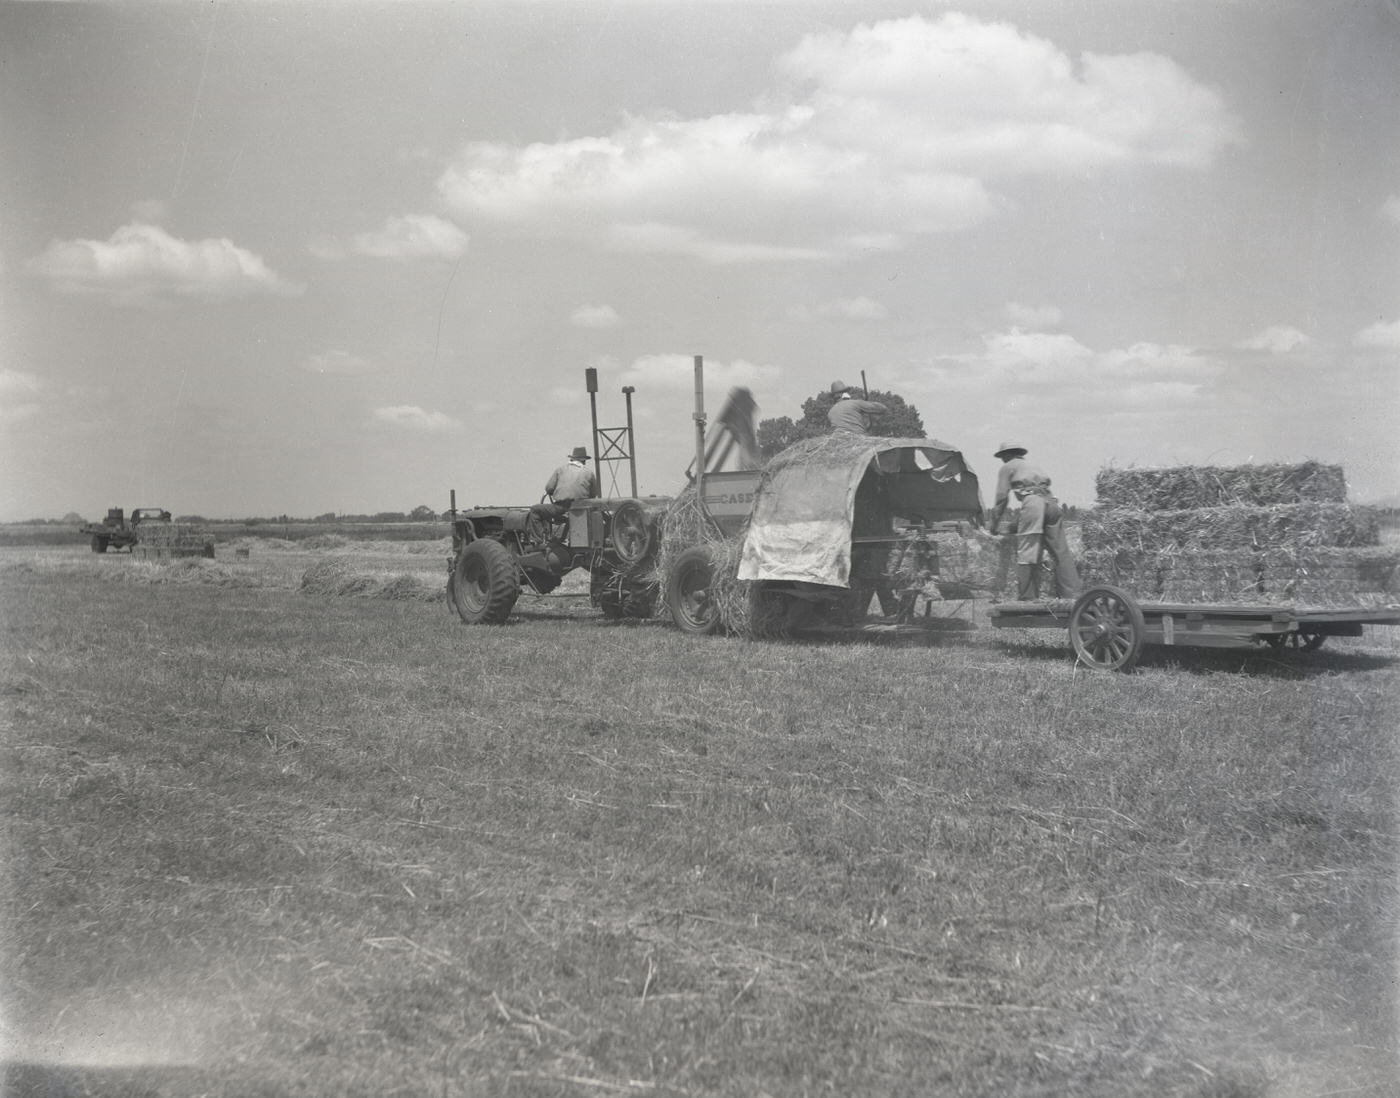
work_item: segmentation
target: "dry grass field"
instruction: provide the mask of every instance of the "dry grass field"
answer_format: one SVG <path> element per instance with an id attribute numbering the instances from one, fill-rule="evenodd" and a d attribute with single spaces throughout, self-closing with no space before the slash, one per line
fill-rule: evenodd
<path id="1" fill-rule="evenodd" d="M 1379 630 L 1308 653 L 1151 652 L 1132 676 L 1077 669 L 1061 635 L 952 628 L 903 644 L 689 639 L 664 622 L 604 623 L 578 597 L 527 600 L 505 627 L 464 627 L 441 600 L 446 544 L 336 541 L 220 544 L 219 559 L 156 564 L 69 547 L 0 550 L 0 787 L 7 882 L 0 934 L 7 1095 L 233 1096 L 884 1095 L 1262 1098 L 1396 1094 L 1400 630 Z M 974 627 L 985 607 L 955 608 Z"/>

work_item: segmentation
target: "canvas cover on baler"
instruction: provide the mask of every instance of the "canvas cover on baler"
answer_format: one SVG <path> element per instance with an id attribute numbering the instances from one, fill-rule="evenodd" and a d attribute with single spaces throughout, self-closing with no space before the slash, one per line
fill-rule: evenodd
<path id="1" fill-rule="evenodd" d="M 774 457 L 763 470 L 741 552 L 737 577 L 742 580 L 791 581 L 846 587 L 850 581 L 852 539 L 858 489 L 869 471 L 873 477 L 885 478 L 885 500 L 897 515 L 916 521 L 980 520 L 981 505 L 978 481 L 957 449 L 932 439 L 882 438 L 840 432 L 797 442 Z"/>

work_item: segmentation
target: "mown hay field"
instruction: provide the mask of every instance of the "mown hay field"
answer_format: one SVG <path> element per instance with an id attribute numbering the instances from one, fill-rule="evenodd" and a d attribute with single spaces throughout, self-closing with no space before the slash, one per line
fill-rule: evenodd
<path id="1" fill-rule="evenodd" d="M 911 645 L 688 638 L 663 622 L 603 622 L 577 597 L 525 600 L 505 627 L 464 627 L 441 600 L 446 553 L 353 543 L 291 548 L 252 543 L 246 557 L 155 563 L 51 548 L 0 552 L 0 709 L 4 717 L 3 1041 L 10 1094 L 131 1095 L 890 1095 L 1262 1098 L 1395 1093 L 1399 639 L 1385 629 L 1308 654 L 1153 652 L 1132 676 L 1078 670 L 1059 634 L 947 629 Z M 986 608 L 957 608 L 974 627 Z"/>

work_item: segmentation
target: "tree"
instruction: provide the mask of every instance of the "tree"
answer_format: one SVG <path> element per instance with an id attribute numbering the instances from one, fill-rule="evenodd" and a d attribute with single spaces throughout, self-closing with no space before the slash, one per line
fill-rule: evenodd
<path id="1" fill-rule="evenodd" d="M 802 406 L 803 416 L 796 422 L 785 416 L 761 420 L 758 426 L 758 439 L 763 457 L 767 459 L 799 440 L 827 434 L 832 430 L 826 414 L 838 397 L 827 389 L 804 401 Z M 887 405 L 887 413 L 873 417 L 869 434 L 882 437 L 925 438 L 925 429 L 917 409 L 898 395 L 887 391 L 871 390 L 868 399 Z"/>
<path id="2" fill-rule="evenodd" d="M 438 519 L 438 513 L 432 508 L 426 505 L 419 505 L 412 510 L 409 514 L 410 521 L 432 521 Z"/>

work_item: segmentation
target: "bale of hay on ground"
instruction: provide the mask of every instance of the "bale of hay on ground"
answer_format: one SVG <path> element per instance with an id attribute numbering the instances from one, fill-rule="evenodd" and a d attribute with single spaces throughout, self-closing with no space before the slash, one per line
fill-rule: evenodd
<path id="1" fill-rule="evenodd" d="M 1346 485 L 1343 467 L 1309 461 L 1297 464 L 1254 464 L 1234 467 L 1188 466 L 1161 468 L 1104 468 L 1096 476 L 1097 503 L 1103 508 L 1121 507 L 1140 510 L 1175 510 L 1234 505 L 1268 506 L 1309 502 L 1322 503 L 1345 503 Z"/>
<path id="2" fill-rule="evenodd" d="M 1245 504 L 1159 511 L 1120 507 L 1094 509 L 1083 516 L 1081 523 L 1082 544 L 1089 550 L 1114 550 L 1120 548 L 1167 551 L 1230 551 L 1276 547 L 1345 547 L 1379 545 L 1379 519 L 1375 509 L 1339 503 L 1307 502 L 1261 506 Z"/>

